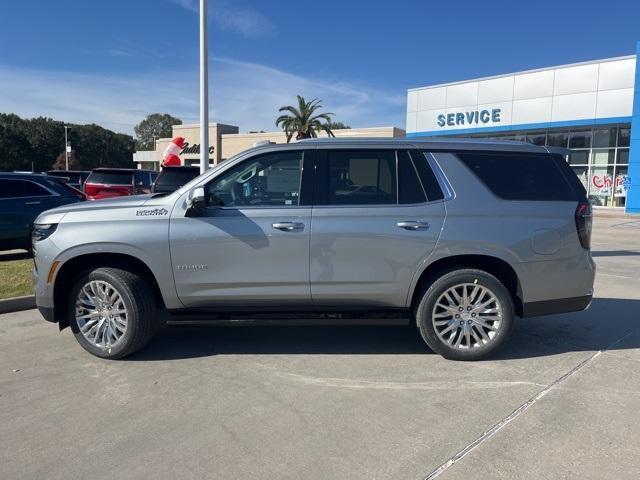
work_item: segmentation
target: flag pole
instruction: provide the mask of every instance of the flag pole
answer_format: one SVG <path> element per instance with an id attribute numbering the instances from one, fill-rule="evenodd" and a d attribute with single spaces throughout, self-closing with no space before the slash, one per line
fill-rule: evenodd
<path id="1" fill-rule="evenodd" d="M 209 168 L 209 135 L 208 90 L 208 55 L 207 32 L 207 0 L 200 0 L 200 97 L 200 172 L 203 173 Z"/>

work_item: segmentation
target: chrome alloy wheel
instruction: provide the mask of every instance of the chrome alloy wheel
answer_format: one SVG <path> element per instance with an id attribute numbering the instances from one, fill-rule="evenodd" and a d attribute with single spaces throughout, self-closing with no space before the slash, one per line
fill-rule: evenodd
<path id="1" fill-rule="evenodd" d="M 501 328 L 502 322 L 502 307 L 496 295 L 489 288 L 472 283 L 463 283 L 449 288 L 438 298 L 432 312 L 432 320 L 435 331 L 440 340 L 451 347 L 464 350 L 483 346 L 489 344 Z"/>
<path id="2" fill-rule="evenodd" d="M 88 342 L 100 348 L 105 349 L 113 347 L 121 341 L 126 331 L 128 322 L 128 313 L 122 297 L 118 291 L 109 282 L 98 280 L 88 281 L 81 289 L 76 300 L 75 316 L 78 328 Z"/>

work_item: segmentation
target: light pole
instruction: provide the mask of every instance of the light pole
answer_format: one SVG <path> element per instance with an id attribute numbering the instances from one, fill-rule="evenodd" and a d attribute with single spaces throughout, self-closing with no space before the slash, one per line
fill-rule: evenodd
<path id="1" fill-rule="evenodd" d="M 69 152 L 69 146 L 67 138 L 67 130 L 71 127 L 69 127 L 65 125 L 64 127 L 65 133 L 65 157 L 66 169 L 68 172 L 69 168 L 69 160 L 68 156 Z"/>
<path id="2" fill-rule="evenodd" d="M 209 124 L 208 105 L 208 56 L 207 33 L 207 0 L 200 0 L 200 26 L 200 116 L 200 172 L 203 173 L 209 168 L 209 147 L 208 128 Z"/>

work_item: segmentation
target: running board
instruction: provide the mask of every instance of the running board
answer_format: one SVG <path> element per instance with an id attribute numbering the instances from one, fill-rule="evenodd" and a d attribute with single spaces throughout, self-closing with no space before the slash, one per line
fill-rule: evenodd
<path id="1" fill-rule="evenodd" d="M 304 313 L 296 314 L 289 312 L 284 313 L 252 314 L 229 314 L 172 312 L 165 321 L 168 326 L 342 326 L 375 325 L 387 326 L 408 325 L 411 321 L 406 312 L 398 313 L 375 313 L 355 312 L 318 314 L 320 313 Z"/>

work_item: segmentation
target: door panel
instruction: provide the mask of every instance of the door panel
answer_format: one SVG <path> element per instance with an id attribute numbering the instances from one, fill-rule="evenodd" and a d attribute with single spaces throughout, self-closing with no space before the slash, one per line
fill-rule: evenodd
<path id="1" fill-rule="evenodd" d="M 312 301 L 315 306 L 325 305 L 362 308 L 389 307 L 400 308 L 405 306 L 411 282 L 420 265 L 434 249 L 439 238 L 445 215 L 445 208 L 442 201 L 430 201 L 412 161 L 405 150 L 370 148 L 318 151 L 317 177 L 311 228 L 310 275 Z"/>
<path id="2" fill-rule="evenodd" d="M 309 271 L 309 239 L 311 208 L 301 208 L 288 209 L 215 209 L 206 216 L 193 218 L 176 215 L 171 219 L 170 238 L 172 260 L 178 297 L 186 307 L 205 307 L 310 306 Z M 273 226 L 284 223 L 297 224 L 292 228 L 277 228 Z"/>
<path id="3" fill-rule="evenodd" d="M 308 193 L 314 174 L 312 152 L 287 150 L 253 156 L 234 165 L 219 174 L 205 186 L 205 201 L 208 206 L 194 216 L 185 216 L 185 206 L 176 207 L 172 213 L 170 233 L 171 254 L 178 297 L 186 307 L 249 309 L 260 307 L 278 309 L 290 307 L 302 308 L 311 306 L 309 279 L 309 251 L 311 208 Z"/>
<path id="4" fill-rule="evenodd" d="M 364 307 L 404 307 L 412 278 L 421 262 L 433 251 L 440 234 L 445 215 L 443 202 L 411 206 L 365 207 L 315 207 L 313 211 L 310 255 L 311 259 L 310 270 L 312 301 L 316 305 L 338 305 Z M 415 229 L 398 226 L 402 222 L 420 222 L 420 227 Z"/>

